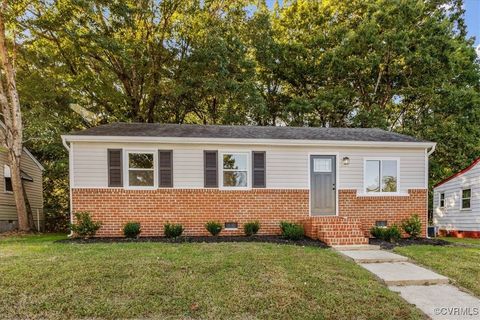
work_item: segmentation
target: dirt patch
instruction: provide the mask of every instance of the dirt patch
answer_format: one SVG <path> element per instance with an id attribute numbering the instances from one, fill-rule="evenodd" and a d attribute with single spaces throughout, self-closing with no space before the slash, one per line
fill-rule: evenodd
<path id="1" fill-rule="evenodd" d="M 216 237 L 212 236 L 198 236 L 194 237 L 180 237 L 176 238 L 154 237 L 143 237 L 132 239 L 116 237 L 100 237 L 85 239 L 77 238 L 57 240 L 56 243 L 77 243 L 81 244 L 100 243 L 125 243 L 148 242 L 175 243 L 212 243 L 235 242 L 247 242 L 270 243 L 313 247 L 328 248 L 326 244 L 321 241 L 308 238 L 303 238 L 299 240 L 289 240 L 285 239 L 280 236 L 253 236 L 249 237 L 243 236 L 220 236 Z"/>
<path id="2" fill-rule="evenodd" d="M 404 238 L 406 239 L 401 239 L 394 243 L 389 242 L 379 239 L 373 238 L 369 238 L 369 244 L 375 245 L 379 245 L 383 249 L 392 249 L 399 246 L 422 245 L 444 246 L 448 245 L 452 245 L 452 243 L 441 239 L 431 238 L 420 238 L 412 239 Z"/>

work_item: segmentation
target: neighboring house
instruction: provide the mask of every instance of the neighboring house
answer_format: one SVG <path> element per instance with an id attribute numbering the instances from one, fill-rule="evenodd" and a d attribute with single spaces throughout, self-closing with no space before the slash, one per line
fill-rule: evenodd
<path id="1" fill-rule="evenodd" d="M 224 235 L 238 235 L 243 233 L 243 223 L 255 220 L 261 221 L 261 234 L 279 234 L 279 221 L 290 221 L 304 224 L 308 236 L 321 239 L 329 244 L 351 244 L 366 243 L 370 228 L 375 225 L 392 225 L 416 213 L 422 218 L 425 236 L 427 218 L 428 155 L 434 150 L 435 143 L 420 141 L 412 137 L 376 129 L 272 127 L 115 123 L 61 136 L 70 153 L 70 175 L 71 207 L 73 212 L 87 211 L 103 224 L 97 236 L 122 236 L 122 225 L 129 221 L 140 221 L 143 236 L 158 236 L 163 234 L 163 225 L 167 222 L 184 224 L 186 235 L 206 235 L 205 223 L 213 219 L 225 225 Z"/>
<path id="2" fill-rule="evenodd" d="M 43 182 L 42 177 L 43 167 L 25 147 L 21 160 L 21 175 L 25 187 L 28 200 L 32 209 L 36 230 L 43 230 L 44 226 L 43 199 Z M 10 169 L 7 163 L 7 152 L 0 149 L 0 232 L 8 231 L 18 227 L 18 221 L 16 207 L 12 189 L 10 174 Z"/>
<path id="3" fill-rule="evenodd" d="M 433 221 L 435 225 L 439 227 L 439 231 L 441 235 L 449 235 L 463 237 L 480 237 L 480 158 L 477 158 L 471 165 L 455 174 L 442 181 L 434 186 L 433 207 L 434 211 L 433 216 Z"/>

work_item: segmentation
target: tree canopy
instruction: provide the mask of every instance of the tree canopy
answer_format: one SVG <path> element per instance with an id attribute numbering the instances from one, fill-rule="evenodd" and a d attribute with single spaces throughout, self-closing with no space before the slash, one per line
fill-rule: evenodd
<path id="1" fill-rule="evenodd" d="M 351 127 L 378 127 L 437 142 L 439 146 L 431 159 L 430 182 L 434 183 L 464 166 L 480 154 L 480 81 L 479 62 L 471 39 L 467 37 L 461 0 L 352 0 L 348 1 L 310 0 L 284 1 L 270 10 L 263 1 L 183 0 L 37 0 L 24 3 L 12 23 L 17 43 L 17 83 L 24 112 L 26 144 L 40 158 L 47 168 L 45 179 L 47 208 L 62 211 L 68 206 L 67 177 L 67 156 L 58 136 L 71 130 L 115 121 Z"/>

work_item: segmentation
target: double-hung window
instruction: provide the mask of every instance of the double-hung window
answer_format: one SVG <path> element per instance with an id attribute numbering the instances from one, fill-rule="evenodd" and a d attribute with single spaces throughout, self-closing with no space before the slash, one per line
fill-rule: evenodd
<path id="1" fill-rule="evenodd" d="M 8 165 L 4 165 L 4 178 L 5 192 L 13 192 L 10 167 Z"/>
<path id="2" fill-rule="evenodd" d="M 461 208 L 462 209 L 470 209 L 471 207 L 471 189 L 463 189 L 462 191 Z"/>
<path id="3" fill-rule="evenodd" d="M 445 193 L 440 193 L 439 203 L 439 207 L 442 208 L 446 207 L 445 206 Z"/>
<path id="4" fill-rule="evenodd" d="M 249 177 L 248 154 L 246 153 L 222 153 L 222 186 L 226 188 L 247 188 L 249 184 L 248 181 Z"/>
<path id="5" fill-rule="evenodd" d="M 371 160 L 369 159 L 365 161 L 365 170 L 364 185 L 366 193 L 397 193 L 399 188 L 398 183 L 399 168 L 399 164 L 398 160 L 384 159 L 373 159 Z"/>
<path id="6" fill-rule="evenodd" d="M 128 174 L 128 187 L 155 187 L 155 169 L 154 171 L 155 163 L 155 156 L 154 152 L 128 152 L 127 154 L 128 160 L 127 158 L 128 168 L 127 166 Z"/>

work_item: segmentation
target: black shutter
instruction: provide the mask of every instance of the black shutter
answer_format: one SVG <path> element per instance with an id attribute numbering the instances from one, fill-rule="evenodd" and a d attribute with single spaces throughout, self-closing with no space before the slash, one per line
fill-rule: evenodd
<path id="1" fill-rule="evenodd" d="M 122 149 L 108 149 L 108 187 L 123 187 L 122 168 Z"/>
<path id="2" fill-rule="evenodd" d="M 210 151 L 204 150 L 204 184 L 205 188 L 218 188 L 218 151 Z"/>
<path id="3" fill-rule="evenodd" d="M 159 187 L 166 188 L 173 188 L 173 154 L 172 150 L 158 150 L 159 166 Z"/>
<path id="4" fill-rule="evenodd" d="M 253 151 L 252 154 L 252 158 L 253 182 L 252 184 L 253 188 L 266 188 L 266 152 L 262 151 Z"/>

